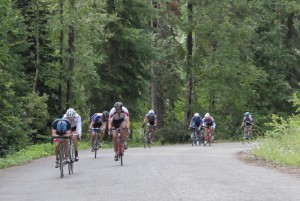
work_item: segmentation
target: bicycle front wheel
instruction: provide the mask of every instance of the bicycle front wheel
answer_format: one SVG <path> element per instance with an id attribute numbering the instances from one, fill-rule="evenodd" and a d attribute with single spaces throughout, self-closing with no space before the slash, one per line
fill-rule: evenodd
<path id="1" fill-rule="evenodd" d="M 75 159 L 75 153 L 74 146 L 72 142 L 72 139 L 70 142 L 70 163 L 68 165 L 69 175 L 73 174 L 73 171 Z"/>
<path id="2" fill-rule="evenodd" d="M 63 144 L 64 143 L 60 142 L 59 157 L 59 163 L 60 169 L 59 167 L 60 173 L 60 177 L 63 178 L 64 176 L 63 168 L 64 164 L 64 151 Z"/>
<path id="3" fill-rule="evenodd" d="M 97 158 L 97 153 L 99 144 L 98 137 L 97 137 L 94 143 L 94 147 L 95 159 Z"/>

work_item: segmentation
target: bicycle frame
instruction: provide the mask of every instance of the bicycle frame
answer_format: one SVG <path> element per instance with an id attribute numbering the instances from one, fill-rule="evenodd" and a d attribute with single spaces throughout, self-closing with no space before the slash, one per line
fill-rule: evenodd
<path id="1" fill-rule="evenodd" d="M 152 134 L 154 127 L 153 125 L 149 125 L 148 128 L 148 132 L 147 130 L 144 134 L 144 148 L 146 148 L 146 142 L 147 144 L 150 149 L 151 144 Z"/>
<path id="2" fill-rule="evenodd" d="M 249 141 L 251 140 L 250 131 L 250 124 L 248 127 L 246 124 L 244 129 L 246 129 L 246 131 L 244 131 L 246 135 L 244 135 L 245 139 L 243 138 L 242 144 L 246 144 L 245 143 L 246 140 L 248 144 L 250 144 Z"/>
<path id="3" fill-rule="evenodd" d="M 191 127 L 193 131 L 192 132 L 192 146 L 196 145 L 194 146 L 196 146 L 200 144 L 197 133 L 197 129 L 199 128 L 195 127 Z"/>
<path id="4" fill-rule="evenodd" d="M 70 137 L 60 136 L 56 137 L 53 138 L 59 139 L 59 163 L 60 177 L 63 178 L 64 176 L 64 172 L 63 168 L 65 164 L 65 155 L 64 140 L 66 139 L 70 139 L 70 141 L 71 141 Z"/>
<path id="5" fill-rule="evenodd" d="M 117 133 L 117 150 L 118 158 L 119 158 L 121 162 L 121 166 L 123 166 L 123 158 L 125 149 L 124 148 L 124 144 L 121 133 L 121 129 L 119 128 L 116 129 Z"/>
<path id="6" fill-rule="evenodd" d="M 206 128 L 205 126 L 204 136 L 205 140 L 209 145 L 210 146 L 211 146 L 211 142 L 212 132 L 212 127 L 211 126 L 207 126 Z M 204 146 L 206 146 L 206 143 L 204 143 Z"/>
<path id="7" fill-rule="evenodd" d="M 97 156 L 97 152 L 99 148 L 100 143 L 100 139 L 98 138 L 100 138 L 100 134 L 101 130 L 100 128 L 93 128 L 93 129 L 95 132 L 95 139 L 93 143 L 94 152 L 95 156 L 95 160 Z"/>

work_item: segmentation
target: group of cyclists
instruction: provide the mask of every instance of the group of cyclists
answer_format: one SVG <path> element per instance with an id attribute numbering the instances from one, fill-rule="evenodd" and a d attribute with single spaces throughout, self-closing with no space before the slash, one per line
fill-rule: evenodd
<path id="1" fill-rule="evenodd" d="M 189 126 L 189 130 L 193 128 L 196 129 L 196 133 L 200 138 L 200 132 L 204 130 L 204 137 L 203 135 L 204 140 L 204 144 L 209 143 L 214 139 L 214 132 L 216 127 L 216 123 L 213 117 L 208 113 L 205 114 L 203 119 L 199 113 L 195 113 L 190 122 Z M 253 118 L 250 112 L 246 112 L 243 117 L 242 123 L 242 127 L 244 131 L 244 134 L 243 139 L 248 139 L 246 138 L 252 139 L 252 128 L 254 123 Z M 249 136 L 247 136 L 247 130 L 249 130 Z M 191 138 L 195 137 L 192 133 Z"/>
<path id="2" fill-rule="evenodd" d="M 213 117 L 208 113 L 205 114 L 204 117 L 200 116 L 200 114 L 199 113 L 195 113 L 190 122 L 189 129 L 189 130 L 193 128 L 196 129 L 196 133 L 199 137 L 202 130 L 204 131 L 204 137 L 203 135 L 204 141 L 204 145 L 211 142 L 213 140 L 214 136 L 214 131 L 216 127 L 216 123 Z M 191 136 L 191 138 L 195 137 L 197 136 Z"/>
<path id="3" fill-rule="evenodd" d="M 116 102 L 109 112 L 105 110 L 101 113 L 96 113 L 91 116 L 89 128 L 91 133 L 92 146 L 90 151 L 94 150 L 93 144 L 96 137 L 96 130 L 100 129 L 100 147 L 102 147 L 102 143 L 106 127 L 108 128 L 108 134 L 112 136 L 112 140 L 114 149 L 114 160 L 118 161 L 117 148 L 117 133 L 116 129 L 120 128 L 121 137 L 124 143 L 124 148 L 127 149 L 128 145 L 127 140 L 130 133 L 130 118 L 128 109 L 120 102 Z M 73 142 L 75 151 L 75 161 L 79 161 L 78 146 L 78 141 L 80 141 L 82 133 L 82 126 L 81 117 L 73 108 L 69 108 L 63 116 L 63 117 L 53 121 L 52 126 L 52 135 L 55 146 L 55 167 L 58 168 L 59 141 L 56 137 L 63 135 L 66 137 L 70 137 Z M 190 122 L 189 128 L 196 128 L 197 134 L 199 135 L 201 130 L 204 130 L 204 143 L 212 141 L 214 137 L 214 131 L 216 127 L 216 123 L 213 117 L 207 112 L 202 119 L 199 113 L 195 113 Z M 145 116 L 141 127 L 146 129 L 146 133 L 150 127 L 154 128 L 152 132 L 151 141 L 153 143 L 155 139 L 155 129 L 157 125 L 157 116 L 152 108 Z M 244 138 L 246 138 L 246 129 L 249 129 L 250 133 L 250 138 L 252 138 L 252 134 L 253 116 L 248 112 L 246 112 L 243 118 L 242 126 L 244 129 Z M 65 162 L 68 163 L 70 162 L 68 150 L 68 141 L 66 138 L 63 143 L 65 147 Z"/>

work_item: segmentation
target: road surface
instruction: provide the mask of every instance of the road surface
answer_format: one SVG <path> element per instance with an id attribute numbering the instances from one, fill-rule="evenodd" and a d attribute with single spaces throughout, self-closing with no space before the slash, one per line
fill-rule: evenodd
<path id="1" fill-rule="evenodd" d="M 120 162 L 114 162 L 112 149 L 101 150 L 97 159 L 93 159 L 93 153 L 89 151 L 80 151 L 80 161 L 75 164 L 74 175 L 65 174 L 65 178 L 60 179 L 59 170 L 54 168 L 54 157 L 49 157 L 36 160 L 26 165 L 0 170 L 0 201 L 118 201 L 200 201 L 224 201 L 291 201 L 300 200 L 300 175 L 293 175 L 282 173 L 278 171 L 245 163 L 237 159 L 237 152 L 248 149 L 250 145 L 243 145 L 239 143 L 220 143 L 207 147 L 193 147 L 189 144 L 181 145 L 154 147 L 149 149 L 139 148 L 129 148 L 125 153 L 124 166 L 120 166 Z"/>

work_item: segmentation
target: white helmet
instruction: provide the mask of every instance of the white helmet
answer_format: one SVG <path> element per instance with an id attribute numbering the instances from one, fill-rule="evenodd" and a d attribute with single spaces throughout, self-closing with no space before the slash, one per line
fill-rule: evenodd
<path id="1" fill-rule="evenodd" d="M 205 114 L 205 118 L 208 118 L 210 115 L 211 114 L 207 113 Z"/>
<path id="2" fill-rule="evenodd" d="M 151 109 L 148 113 L 151 114 L 155 114 L 154 110 Z"/>
<path id="3" fill-rule="evenodd" d="M 74 109 L 73 108 L 69 108 L 66 112 L 66 116 L 69 117 L 74 117 L 76 113 Z"/>
<path id="4" fill-rule="evenodd" d="M 195 117 L 199 117 L 200 116 L 199 113 L 195 113 L 194 116 Z"/>

